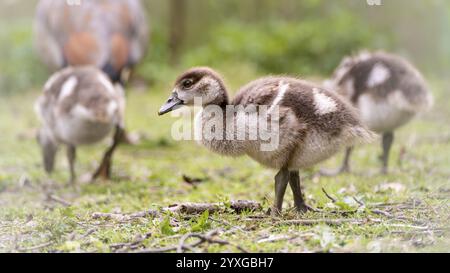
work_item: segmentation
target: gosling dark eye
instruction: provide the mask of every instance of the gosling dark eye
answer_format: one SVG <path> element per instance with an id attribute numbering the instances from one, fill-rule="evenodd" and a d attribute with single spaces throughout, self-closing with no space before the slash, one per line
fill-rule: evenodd
<path id="1" fill-rule="evenodd" d="M 184 89 L 188 89 L 192 87 L 194 83 L 194 80 L 189 78 L 190 79 L 186 79 L 182 81 L 182 85 Z"/>

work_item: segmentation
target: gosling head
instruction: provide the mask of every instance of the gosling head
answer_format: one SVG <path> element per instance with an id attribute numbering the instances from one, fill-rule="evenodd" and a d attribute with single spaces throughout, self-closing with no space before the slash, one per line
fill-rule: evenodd
<path id="1" fill-rule="evenodd" d="M 192 68 L 180 75 L 176 81 L 172 93 L 164 105 L 159 110 L 158 114 L 162 115 L 172 111 L 184 105 L 189 106 L 194 104 L 194 100 L 197 99 L 201 102 L 202 106 L 213 105 L 224 105 L 228 103 L 228 96 L 221 76 L 213 70 L 207 67 L 195 67 L 197 68 Z"/>

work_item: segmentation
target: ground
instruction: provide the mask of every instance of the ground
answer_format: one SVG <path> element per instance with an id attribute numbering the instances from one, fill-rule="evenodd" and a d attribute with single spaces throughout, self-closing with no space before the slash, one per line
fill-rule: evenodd
<path id="1" fill-rule="evenodd" d="M 0 111 L 0 252 L 73 252 L 162 251 L 166 248 L 175 251 L 182 238 L 189 244 L 199 241 L 195 247 L 180 247 L 184 251 L 233 252 L 396 252 L 449 252 L 450 178 L 450 103 L 445 96 L 450 84 L 433 79 L 433 91 L 436 97 L 436 105 L 432 111 L 417 118 L 396 133 L 389 176 L 378 174 L 380 143 L 358 147 L 352 159 L 354 173 L 331 178 L 315 176 L 320 167 L 337 167 L 342 157 L 342 153 L 313 169 L 301 171 L 303 187 L 309 204 L 324 211 L 297 215 L 292 209 L 293 203 L 290 189 L 286 193 L 284 214 L 278 218 L 268 217 L 265 213 L 272 204 L 274 170 L 267 169 L 246 157 L 234 159 L 213 154 L 192 141 L 176 141 L 171 138 L 171 127 L 176 118 L 169 116 L 159 117 L 155 114 L 170 92 L 170 82 L 149 87 L 129 87 L 127 107 L 127 125 L 130 131 L 138 133 L 141 137 L 139 145 L 121 146 L 115 157 L 112 181 L 98 181 L 92 184 L 79 182 L 75 188 L 68 185 L 68 171 L 63 150 L 59 154 L 56 172 L 50 177 L 44 173 L 34 135 L 38 124 L 32 105 L 40 91 L 36 89 L 21 95 L 3 96 Z M 172 204 L 183 202 L 222 202 L 226 205 L 229 201 L 240 199 L 259 201 L 263 207 L 262 211 L 236 213 L 229 209 L 209 214 L 191 215 L 172 213 L 162 209 Z M 93 170 L 107 144 L 79 148 L 77 171 L 80 176 Z M 253 73 L 236 73 L 232 69 L 224 72 L 234 88 L 257 76 Z M 130 217 L 125 214 L 150 209 L 161 211 L 157 216 Z M 121 217 L 112 218 L 92 216 L 96 212 L 115 213 Z M 183 175 L 202 181 L 194 185 L 184 182 Z M 167 78 L 175 78 L 176 73 Z"/>

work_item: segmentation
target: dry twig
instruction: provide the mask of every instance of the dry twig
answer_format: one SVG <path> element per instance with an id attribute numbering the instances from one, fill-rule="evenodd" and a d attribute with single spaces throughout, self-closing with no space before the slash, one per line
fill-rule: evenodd
<path id="1" fill-rule="evenodd" d="M 212 213 L 219 211 L 226 211 L 227 207 L 225 203 L 193 203 L 187 202 L 185 203 L 175 204 L 163 209 L 164 210 L 173 212 L 177 213 L 192 214 L 200 214 L 207 210 Z M 108 213 L 94 212 L 91 217 L 94 219 L 115 220 L 123 222 L 124 221 L 129 221 L 137 218 L 152 217 L 156 217 L 160 215 L 160 212 L 156 210 L 146 210 L 133 213 L 124 214 L 122 213 Z M 255 201 L 249 200 L 238 200 L 230 202 L 229 207 L 237 213 L 239 213 L 245 210 L 254 211 L 263 209 L 262 208 L 261 204 Z"/>
<path id="2" fill-rule="evenodd" d="M 144 210 L 146 211 L 141 211 L 133 213 L 126 214 L 116 213 L 104 213 L 96 212 L 92 214 L 92 218 L 95 219 L 102 219 L 109 220 L 111 219 L 119 221 L 127 221 L 132 220 L 137 218 L 154 217 L 158 216 L 159 212 L 155 210 Z"/>
<path id="3" fill-rule="evenodd" d="M 235 247 L 241 251 L 246 253 L 246 250 L 240 246 L 229 242 L 225 240 L 213 238 L 220 232 L 217 230 L 213 230 L 205 234 L 193 233 L 188 233 L 182 236 L 177 246 L 170 246 L 161 248 L 153 249 L 143 249 L 134 252 L 139 253 L 159 253 L 173 251 L 175 250 L 180 253 L 184 251 L 184 250 L 188 250 L 193 251 L 193 248 L 198 246 L 204 243 L 215 244 L 226 245 L 230 245 Z M 191 237 L 199 239 L 191 244 L 186 244 L 186 240 Z"/>
<path id="4" fill-rule="evenodd" d="M 53 194 L 48 194 L 47 196 L 47 200 L 50 201 L 56 202 L 62 204 L 64 206 L 69 207 L 67 206 L 72 206 L 72 203 L 63 199 L 63 198 L 57 196 Z"/>
<path id="5" fill-rule="evenodd" d="M 139 237 L 134 240 L 134 241 L 127 243 L 118 243 L 110 245 L 110 248 L 114 250 L 125 249 L 134 249 L 139 247 L 146 239 L 150 238 L 152 234 L 149 232 L 150 233 L 145 233 L 147 234 L 136 236 Z"/>
<path id="6" fill-rule="evenodd" d="M 185 202 L 187 203 L 174 204 L 165 209 L 176 213 L 195 214 L 200 214 L 204 212 L 204 211 L 208 211 L 212 213 L 219 211 L 223 211 L 227 208 L 226 204 L 222 203 L 195 203 Z M 261 204 L 255 201 L 249 200 L 236 200 L 230 202 L 230 208 L 237 213 L 247 210 L 254 211 L 263 209 L 262 208 Z"/>
<path id="7" fill-rule="evenodd" d="M 320 219 L 300 219 L 288 220 L 278 221 L 274 223 L 279 225 L 283 224 L 294 225 L 310 225 L 323 224 L 332 225 L 353 224 L 363 224 L 373 222 L 382 222 L 382 220 L 380 219 L 375 219 L 369 218 L 365 219 L 347 218 L 341 218 L 337 219 L 329 218 L 331 219 L 324 218 Z"/>
<path id="8" fill-rule="evenodd" d="M 322 186 L 322 191 L 326 196 L 326 197 L 332 201 L 334 203 L 336 203 L 337 200 L 328 194 L 324 188 Z"/>
<path id="9" fill-rule="evenodd" d="M 34 246 L 26 248 L 18 248 L 17 251 L 22 252 L 28 252 L 44 248 L 49 246 L 53 244 L 54 242 L 52 241 L 50 241 L 48 242 Z"/>

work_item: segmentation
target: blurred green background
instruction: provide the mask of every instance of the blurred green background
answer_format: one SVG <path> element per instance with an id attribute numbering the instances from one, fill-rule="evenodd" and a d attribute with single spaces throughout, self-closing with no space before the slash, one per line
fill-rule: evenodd
<path id="1" fill-rule="evenodd" d="M 235 67 L 249 69 L 258 73 L 283 73 L 304 76 L 327 76 L 344 56 L 364 48 L 389 50 L 400 54 L 414 62 L 425 74 L 442 77 L 450 70 L 450 0 L 382 0 L 382 6 L 369 6 L 365 0 L 330 1 L 326 0 L 229 0 L 225 1 L 207 0 L 143 0 L 147 9 L 151 31 L 150 47 L 147 55 L 134 74 L 134 78 L 150 85 L 159 81 L 171 81 L 172 71 L 195 65 L 206 65 L 231 70 Z M 0 95 L 22 92 L 42 85 L 49 73 L 33 53 L 32 19 L 37 0 L 0 0 Z"/>

